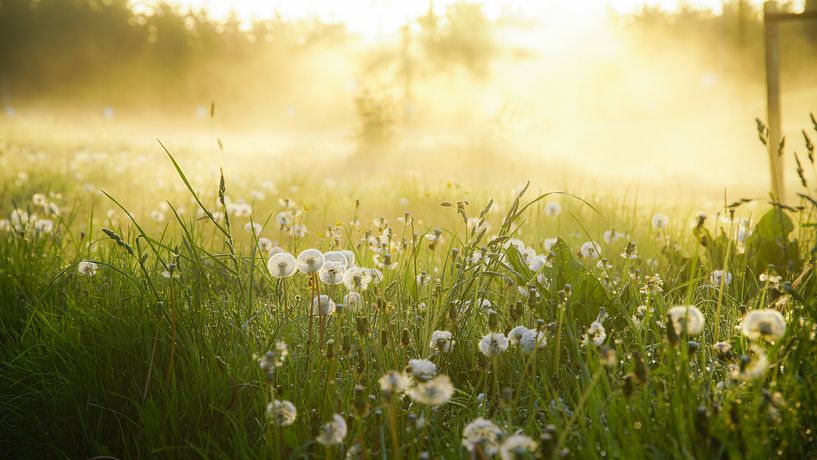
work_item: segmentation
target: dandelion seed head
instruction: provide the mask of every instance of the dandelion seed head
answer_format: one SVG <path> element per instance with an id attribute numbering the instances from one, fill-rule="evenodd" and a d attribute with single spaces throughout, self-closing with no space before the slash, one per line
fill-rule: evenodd
<path id="1" fill-rule="evenodd" d="M 595 242 L 591 241 L 586 241 L 580 248 L 580 253 L 582 257 L 587 258 L 594 259 L 599 257 L 601 253 L 601 249 L 599 245 Z"/>
<path id="2" fill-rule="evenodd" d="M 652 218 L 651 222 L 653 227 L 660 230 L 665 229 L 669 223 L 669 219 L 666 215 L 658 213 L 660 214 L 655 214 Z"/>
<path id="3" fill-rule="evenodd" d="M 275 426 L 283 427 L 292 425 L 295 421 L 297 416 L 297 412 L 296 408 L 292 402 L 284 400 L 275 400 L 267 405 L 266 414 L 268 420 Z"/>
<path id="4" fill-rule="evenodd" d="M 532 438 L 522 434 L 513 434 L 505 439 L 499 447 L 499 455 L 502 460 L 512 460 L 532 458 L 535 454 L 538 448 L 538 445 Z"/>
<path id="5" fill-rule="evenodd" d="M 87 261 L 80 261 L 77 267 L 79 274 L 86 276 L 91 277 L 96 275 L 99 267 L 95 262 Z"/>
<path id="6" fill-rule="evenodd" d="M 772 342 L 780 339 L 785 335 L 786 327 L 786 322 L 783 316 L 779 311 L 771 309 L 759 309 L 748 312 L 742 321 L 740 326 L 742 334 L 751 340 L 762 340 Z"/>
<path id="7" fill-rule="evenodd" d="M 343 252 L 339 251 L 329 251 L 324 254 L 324 259 L 325 263 L 334 262 L 340 265 L 345 270 L 349 267 L 351 267 L 348 262 L 347 256 Z"/>
<path id="8" fill-rule="evenodd" d="M 336 305 L 328 295 L 321 295 L 313 300 L 312 305 L 312 315 L 332 315 L 336 309 Z"/>
<path id="9" fill-rule="evenodd" d="M 378 381 L 382 391 L 387 394 L 398 395 L 403 393 L 408 389 L 410 382 L 408 378 L 402 372 L 390 371 L 380 377 Z"/>
<path id="10" fill-rule="evenodd" d="M 343 275 L 345 271 L 345 260 L 343 263 L 336 261 L 329 261 L 324 263 L 319 272 L 319 277 L 322 282 L 328 285 L 336 285 L 341 283 L 343 279 Z"/>
<path id="11" fill-rule="evenodd" d="M 317 442 L 326 446 L 331 446 L 340 444 L 347 435 L 347 424 L 343 417 L 339 414 L 334 414 L 332 421 L 326 423 L 320 427 L 319 434 L 316 439 Z"/>
<path id="12" fill-rule="evenodd" d="M 462 444 L 470 453 L 476 453 L 478 448 L 487 456 L 491 456 L 496 455 L 499 447 L 499 439 L 504 433 L 499 427 L 489 420 L 482 418 L 477 418 L 465 426 L 463 430 L 463 435 Z"/>
<path id="13" fill-rule="evenodd" d="M 760 378 L 768 371 L 769 365 L 767 354 L 763 348 L 755 344 L 749 347 L 750 354 L 741 356 L 740 363 L 732 365 L 730 375 L 734 380 L 749 381 Z"/>
<path id="14" fill-rule="evenodd" d="M 429 345 L 431 349 L 441 353 L 448 353 L 451 351 L 454 344 L 452 332 L 443 330 L 437 330 L 432 333 L 431 340 Z"/>
<path id="15" fill-rule="evenodd" d="M 562 206 L 557 202 L 552 201 L 546 203 L 544 209 L 545 215 L 550 216 L 556 217 L 560 215 L 562 210 Z"/>
<path id="16" fill-rule="evenodd" d="M 694 336 L 700 334 L 703 330 L 705 322 L 704 316 L 700 310 L 695 306 L 689 305 L 671 307 L 667 313 L 676 336 L 681 336 L 685 333 L 690 336 Z"/>
<path id="17" fill-rule="evenodd" d="M 509 340 L 504 334 L 496 332 L 491 332 L 482 337 L 478 345 L 480 352 L 487 357 L 492 357 L 505 352 L 509 345 Z"/>
<path id="18" fill-rule="evenodd" d="M 270 275 L 276 278 L 285 278 L 291 276 L 296 272 L 297 262 L 293 255 L 287 252 L 276 252 L 268 260 L 267 267 Z"/>
<path id="19" fill-rule="evenodd" d="M 407 372 L 411 374 L 415 379 L 422 382 L 427 381 L 434 377 L 436 375 L 437 369 L 436 365 L 428 359 L 410 359 L 407 368 Z"/>
<path id="20" fill-rule="evenodd" d="M 426 382 L 419 383 L 408 390 L 408 395 L 414 401 L 423 404 L 433 406 L 439 406 L 448 402 L 451 398 L 454 392 L 454 387 L 451 383 L 450 378 L 446 375 L 440 375 Z"/>
<path id="21" fill-rule="evenodd" d="M 353 266 L 345 271 L 343 275 L 342 281 L 344 285 L 349 291 L 356 292 L 361 292 L 366 290 L 371 281 L 371 274 L 369 270 L 365 268 Z"/>
<path id="22" fill-rule="evenodd" d="M 322 253 L 316 249 L 306 249 L 299 254 L 297 260 L 297 269 L 304 274 L 311 274 L 317 272 L 324 264 L 324 258 Z"/>

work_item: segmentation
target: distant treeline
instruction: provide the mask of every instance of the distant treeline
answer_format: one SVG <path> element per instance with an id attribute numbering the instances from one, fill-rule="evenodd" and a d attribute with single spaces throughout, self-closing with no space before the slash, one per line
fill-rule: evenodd
<path id="1" fill-rule="evenodd" d="M 80 100 L 86 103 L 128 105 L 149 107 L 154 104 L 179 104 L 208 103 L 210 97 L 226 88 L 241 89 L 233 95 L 251 101 L 260 93 L 279 87 L 282 104 L 305 70 L 297 64 L 308 57 L 315 48 L 340 46 L 355 43 L 355 37 L 341 25 L 321 23 L 315 20 L 288 22 L 280 19 L 260 22 L 244 28 L 237 19 L 218 22 L 208 18 L 204 12 L 181 11 L 165 4 L 158 4 L 149 15 L 135 13 L 125 0 L 0 0 L 0 105 L 47 100 L 56 104 Z M 647 9 L 642 14 L 622 19 L 634 33 L 655 34 L 660 34 L 668 40 L 707 40 L 715 35 L 728 50 L 745 48 L 748 61 L 762 59 L 762 26 L 758 12 L 738 1 L 730 1 L 721 16 L 689 10 L 673 15 Z M 416 26 L 422 31 L 417 41 L 425 51 L 422 57 L 432 64 L 458 62 L 476 74 L 486 71 L 485 61 L 495 56 L 490 27 L 502 27 L 502 21 L 492 26 L 480 13 L 479 6 L 464 4 L 450 9 L 446 22 L 430 16 L 417 19 Z M 784 55 L 798 54 L 817 43 L 817 21 L 787 26 Z M 400 67 L 399 45 L 392 53 L 395 66 Z M 402 77 L 398 75 L 394 83 L 399 86 Z M 817 0 L 809 0 L 810 5 L 817 6 Z"/>

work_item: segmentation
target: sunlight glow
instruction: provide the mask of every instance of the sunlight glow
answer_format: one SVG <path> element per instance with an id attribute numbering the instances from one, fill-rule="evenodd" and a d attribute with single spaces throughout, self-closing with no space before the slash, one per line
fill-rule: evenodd
<path id="1" fill-rule="evenodd" d="M 425 14 L 431 4 L 438 15 L 457 0 L 410 1 L 390 0 L 301 0 L 297 1 L 275 0 L 170 0 L 181 8 L 196 11 L 206 11 L 209 16 L 217 20 L 227 20 L 233 13 L 239 21 L 249 21 L 255 19 L 269 19 L 279 16 L 285 20 L 317 18 L 323 21 L 344 23 L 351 30 L 367 36 L 374 36 L 395 31 L 409 20 Z M 535 1 L 517 0 L 492 0 L 481 2 L 485 14 L 492 20 L 504 15 L 518 15 L 545 21 L 549 18 L 558 17 L 563 22 L 603 15 L 608 11 L 623 14 L 636 12 L 645 7 L 657 8 L 667 12 L 674 12 L 685 6 L 691 8 L 710 11 L 718 15 L 722 10 L 722 0 L 584 0 L 574 1 L 552 0 Z M 143 11 L 158 0 L 136 0 L 132 2 L 136 11 Z M 746 5 L 759 6 L 763 0 L 747 0 Z M 803 0 L 793 2 L 796 8 L 800 8 Z"/>

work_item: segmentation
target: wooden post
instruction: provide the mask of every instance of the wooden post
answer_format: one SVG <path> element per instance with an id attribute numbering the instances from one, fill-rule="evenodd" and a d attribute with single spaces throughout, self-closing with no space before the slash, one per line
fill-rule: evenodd
<path id="1" fill-rule="evenodd" d="M 764 2 L 764 29 L 765 63 L 767 90 L 767 102 L 768 150 L 771 179 L 771 192 L 774 199 L 782 203 L 785 198 L 785 192 L 783 174 L 783 158 L 779 150 L 781 139 L 780 101 L 779 42 L 778 22 L 774 17 L 777 13 L 777 3 L 773 0 Z"/>

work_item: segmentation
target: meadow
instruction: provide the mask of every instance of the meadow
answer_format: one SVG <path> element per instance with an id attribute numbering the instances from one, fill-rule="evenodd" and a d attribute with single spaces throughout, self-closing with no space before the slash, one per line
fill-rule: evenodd
<path id="1" fill-rule="evenodd" d="M 698 206 L 685 200 L 659 201 L 612 189 L 589 194 L 544 190 L 535 184 L 473 186 L 417 175 L 371 177 L 304 169 L 258 177 L 245 162 L 227 172 L 193 154 L 175 154 L 158 143 L 143 155 L 113 145 L 61 148 L 8 141 L 0 146 L 0 259 L 0 456 L 11 458 L 721 458 L 809 458 L 815 456 L 815 360 L 814 202 L 807 189 L 813 167 L 813 146 L 801 165 L 802 195 L 787 207 L 758 198 Z"/>

